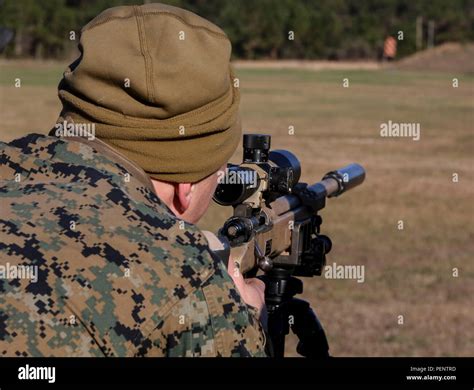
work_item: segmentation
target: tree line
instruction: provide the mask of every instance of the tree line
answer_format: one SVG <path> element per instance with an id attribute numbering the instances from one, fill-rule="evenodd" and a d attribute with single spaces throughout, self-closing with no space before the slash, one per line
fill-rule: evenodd
<path id="1" fill-rule="evenodd" d="M 384 39 L 390 35 L 398 39 L 398 56 L 405 56 L 425 47 L 430 27 L 435 45 L 450 41 L 474 41 L 474 2 L 470 0 L 245 0 L 161 0 L 161 2 L 181 7 L 194 12 L 218 25 L 227 33 L 233 44 L 233 54 L 235 58 L 254 59 L 262 58 L 335 59 L 374 59 L 381 56 Z M 0 55 L 8 57 L 67 58 L 78 42 L 81 27 L 106 8 L 119 5 L 142 3 L 137 0 L 0 0 Z M 418 44 L 417 39 L 417 19 L 418 23 Z"/>

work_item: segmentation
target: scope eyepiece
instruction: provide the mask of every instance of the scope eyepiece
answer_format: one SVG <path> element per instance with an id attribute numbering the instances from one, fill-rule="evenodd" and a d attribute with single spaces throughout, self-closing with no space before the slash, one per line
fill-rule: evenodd
<path id="1" fill-rule="evenodd" d="M 278 195 L 291 193 L 294 186 L 298 183 L 301 173 L 301 166 L 297 157 L 291 152 L 284 150 L 279 150 L 269 151 L 271 143 L 271 136 L 263 134 L 245 134 L 243 137 L 243 166 L 231 164 L 229 164 L 224 176 L 220 178 L 213 198 L 215 202 L 223 206 L 236 205 L 244 202 L 249 198 L 260 188 L 261 180 L 267 180 L 267 185 L 263 186 L 264 190 L 268 194 L 276 194 Z M 258 175 L 261 170 L 265 171 L 267 176 L 263 179 Z"/>
<path id="2" fill-rule="evenodd" d="M 243 202 L 257 191 L 261 182 L 256 171 L 247 167 L 241 167 L 237 165 L 233 165 L 229 164 L 224 175 L 218 178 L 218 185 L 215 191 L 213 198 L 215 202 L 221 205 L 226 206 L 236 205 Z"/>

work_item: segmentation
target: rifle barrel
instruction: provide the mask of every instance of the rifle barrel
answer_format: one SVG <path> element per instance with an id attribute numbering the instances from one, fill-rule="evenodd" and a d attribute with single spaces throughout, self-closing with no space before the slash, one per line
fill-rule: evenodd
<path id="1" fill-rule="evenodd" d="M 327 198 L 328 197 L 338 196 L 347 191 L 361 184 L 365 178 L 365 171 L 363 167 L 355 162 L 337 170 L 329 172 L 324 176 L 321 182 L 315 184 L 322 184 L 326 189 Z"/>

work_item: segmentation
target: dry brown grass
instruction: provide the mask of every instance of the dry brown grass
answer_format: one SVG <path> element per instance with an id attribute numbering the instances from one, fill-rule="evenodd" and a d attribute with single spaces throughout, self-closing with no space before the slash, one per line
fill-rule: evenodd
<path id="1" fill-rule="evenodd" d="M 331 199 L 322 214 L 324 232 L 332 237 L 334 248 L 328 258 L 329 263 L 366 265 L 365 283 L 360 284 L 352 280 L 328 280 L 321 278 L 306 279 L 304 297 L 312 303 L 326 329 L 333 354 L 340 356 L 474 356 L 474 346 L 473 183 L 473 121 L 474 81 L 472 77 L 459 74 L 460 88 L 452 88 L 452 74 L 409 73 L 392 70 L 342 70 L 320 71 L 273 69 L 240 69 L 237 73 L 241 80 L 243 124 L 246 132 L 264 132 L 273 135 L 274 148 L 287 148 L 298 154 L 303 166 L 303 180 L 316 182 L 327 171 L 354 161 L 363 164 L 367 171 L 367 179 L 363 186 L 337 199 Z M 2 110 L 0 126 L 1 140 L 10 139 L 30 131 L 48 131 L 59 111 L 53 74 L 58 78 L 62 64 L 35 70 L 28 64 L 20 66 L 3 64 L 0 91 Z M 407 139 L 384 139 L 379 136 L 380 124 L 389 120 L 396 122 L 420 122 L 422 139 L 417 142 Z M 213 205 L 201 225 L 215 230 L 230 211 Z M 17 75 L 24 78 L 23 88 L 11 87 L 11 80 Z M 288 354 L 294 354 L 294 338 L 289 338 Z M 452 278 L 452 267 L 459 267 L 459 278 Z M 397 220 L 404 220 L 405 230 L 397 230 Z M 452 172 L 459 173 L 459 183 L 452 183 Z M 295 126 L 296 135 L 288 136 L 288 126 Z M 348 77 L 350 88 L 342 88 L 342 79 Z M 397 325 L 398 315 L 404 315 L 404 325 Z M 238 161 L 240 152 L 235 152 L 234 161 Z"/>

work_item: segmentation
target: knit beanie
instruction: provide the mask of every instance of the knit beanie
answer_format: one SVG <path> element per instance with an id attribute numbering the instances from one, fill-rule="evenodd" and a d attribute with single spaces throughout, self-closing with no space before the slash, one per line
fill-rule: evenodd
<path id="1" fill-rule="evenodd" d="M 238 111 L 239 94 L 230 65 L 231 44 L 224 32 L 215 25 L 193 13 L 176 7 L 156 3 L 137 6 L 119 6 L 104 11 L 83 28 L 79 45 L 80 57 L 70 65 L 59 85 L 59 97 L 63 105 L 60 122 L 67 118 L 76 123 L 94 124 L 96 136 L 136 163 L 154 179 L 172 182 L 196 182 L 215 172 L 231 157 L 240 139 L 241 129 Z"/>

